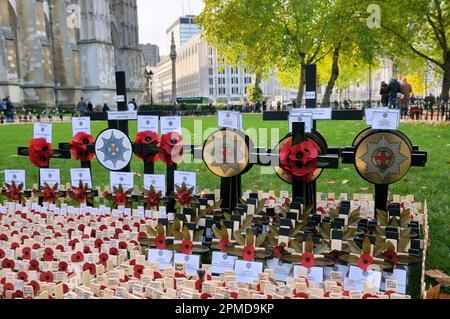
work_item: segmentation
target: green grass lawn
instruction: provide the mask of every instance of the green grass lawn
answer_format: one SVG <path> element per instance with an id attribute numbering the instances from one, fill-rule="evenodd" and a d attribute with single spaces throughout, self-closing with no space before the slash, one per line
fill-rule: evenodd
<path id="1" fill-rule="evenodd" d="M 402 124 L 400 129 L 422 150 L 428 151 L 429 159 L 425 168 L 411 168 L 404 179 L 390 187 L 391 193 L 403 195 L 414 194 L 417 201 L 429 201 L 429 221 L 431 229 L 431 248 L 427 265 L 428 269 L 438 268 L 450 274 L 450 257 L 449 253 L 450 241 L 449 231 L 450 223 L 449 207 L 450 157 L 450 126 L 414 125 Z M 32 137 L 33 131 L 32 125 L 23 125 L 11 126 L 1 125 L 0 130 L 0 171 L 7 169 L 27 169 L 27 187 L 38 182 L 38 170 L 29 163 L 27 157 L 17 157 L 17 146 L 26 146 Z M 337 170 L 328 170 L 319 178 L 318 191 L 340 193 L 373 193 L 372 186 L 360 177 L 352 165 L 343 165 Z M 327 122 L 323 121 L 318 123 L 318 129 L 326 138 L 330 146 L 350 146 L 355 136 L 366 127 L 363 122 Z M 276 175 L 262 175 L 260 167 L 255 167 L 243 177 L 243 189 L 274 191 L 290 190 L 290 186 L 281 181 Z M 253 141 L 260 146 L 272 146 L 287 133 L 287 122 L 262 122 L 262 115 L 244 115 L 244 129 L 255 128 L 257 133 L 262 128 L 280 128 L 279 138 L 276 134 L 261 135 Z M 205 118 L 183 118 L 183 127 L 192 132 L 191 141 L 184 135 L 186 145 L 190 142 L 198 144 L 217 126 L 217 117 L 207 117 Z M 220 187 L 220 179 L 211 174 L 203 163 L 185 163 L 179 165 L 179 170 L 195 171 L 198 175 L 198 189 L 216 189 Z M 71 123 L 55 123 L 53 127 L 53 145 L 71 140 Z M 52 160 L 51 167 L 61 168 L 61 181 L 70 182 L 69 168 L 80 166 L 75 160 Z M 93 165 L 93 177 L 95 185 L 109 185 L 109 173 L 94 160 Z M 139 159 L 133 158 L 132 169 L 139 174 L 143 174 L 143 164 Z M 94 137 L 105 128 L 107 124 L 96 122 L 91 124 Z M 136 136 L 136 123 L 131 123 L 130 128 L 130 136 Z M 165 174 L 164 167 L 159 163 L 156 168 L 157 173 Z M 142 177 L 136 177 L 135 181 L 136 185 L 142 185 Z M 205 132 L 203 138 L 200 132 Z M 270 143 L 271 137 L 275 140 Z M 344 179 L 350 182 L 343 183 Z"/>

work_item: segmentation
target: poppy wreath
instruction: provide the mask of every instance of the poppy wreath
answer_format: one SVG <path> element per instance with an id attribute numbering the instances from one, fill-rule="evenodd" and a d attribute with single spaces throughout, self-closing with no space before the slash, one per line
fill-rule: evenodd
<path id="1" fill-rule="evenodd" d="M 140 132 L 137 136 L 135 142 L 135 144 L 140 145 L 154 145 L 157 149 L 160 142 L 159 136 L 156 132 L 148 131 L 143 131 L 145 132 Z M 154 163 L 159 160 L 159 152 L 151 153 L 147 153 L 149 154 L 139 152 L 135 152 L 135 155 L 141 159 L 146 163 Z"/>
<path id="2" fill-rule="evenodd" d="M 151 186 L 149 191 L 147 191 L 145 202 L 147 209 L 151 209 L 155 207 L 158 207 L 160 201 L 161 195 L 162 197 L 162 192 L 156 192 L 156 191 L 153 186 Z"/>
<path id="3" fill-rule="evenodd" d="M 77 160 L 83 162 L 89 162 L 95 157 L 95 153 L 88 152 L 88 146 L 94 144 L 94 139 L 92 135 L 87 134 L 83 132 L 78 132 L 70 143 L 70 151 L 73 157 Z"/>
<path id="4" fill-rule="evenodd" d="M 38 138 L 36 139 L 32 139 L 29 143 L 29 159 L 32 164 L 40 168 L 45 168 L 49 166 L 50 159 L 54 152 L 54 150 L 50 144 L 43 138 Z"/>
<path id="5" fill-rule="evenodd" d="M 54 203 L 57 201 L 58 197 L 57 191 L 58 189 L 58 184 L 56 184 L 52 187 L 45 183 L 45 186 L 43 190 L 44 200 L 46 202 L 50 203 Z"/>
<path id="6" fill-rule="evenodd" d="M 181 162 L 183 153 L 183 149 L 182 136 L 176 132 L 171 132 L 162 135 L 159 145 L 159 150 L 160 148 L 159 155 L 160 159 L 168 165 L 171 166 L 177 164 Z"/>
<path id="7" fill-rule="evenodd" d="M 293 146 L 291 140 L 286 143 L 284 147 L 280 151 L 280 166 L 289 174 L 293 176 L 301 178 L 306 180 L 310 179 L 317 168 L 317 157 L 318 157 L 320 148 L 316 143 L 310 140 L 307 140 Z"/>
<path id="8" fill-rule="evenodd" d="M 24 200 L 24 195 L 22 192 L 24 186 L 25 185 L 21 184 L 17 186 L 14 181 L 11 184 L 11 185 L 5 183 L 5 185 L 7 188 L 6 195 L 9 200 L 14 201 Z"/>

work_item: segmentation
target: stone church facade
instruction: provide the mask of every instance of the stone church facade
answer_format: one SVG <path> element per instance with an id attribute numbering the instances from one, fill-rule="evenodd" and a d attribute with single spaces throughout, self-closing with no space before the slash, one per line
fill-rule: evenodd
<path id="1" fill-rule="evenodd" d="M 91 101 L 94 107 L 106 103 L 113 109 L 116 107 L 115 96 L 115 71 L 126 71 L 128 99 L 136 98 L 137 102 L 143 102 L 144 92 L 143 86 L 145 62 L 139 45 L 137 7 L 136 0 L 0 0 L 0 99 L 8 95 L 14 103 L 33 108 L 51 108 L 56 106 L 68 110 L 72 109 L 78 100 L 83 96 Z"/>

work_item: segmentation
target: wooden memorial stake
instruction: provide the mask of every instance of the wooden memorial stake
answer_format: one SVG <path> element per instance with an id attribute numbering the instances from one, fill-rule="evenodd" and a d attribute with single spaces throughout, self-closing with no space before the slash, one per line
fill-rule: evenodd
<path id="1" fill-rule="evenodd" d="M 309 183 L 300 182 L 297 178 L 294 178 L 292 185 L 293 199 L 299 198 L 305 206 L 313 205 L 314 210 L 316 208 L 317 200 L 316 198 L 317 192 L 316 180 Z M 317 69 L 316 65 L 306 65 L 306 109 L 317 109 L 317 95 L 316 93 Z M 340 152 L 340 148 L 327 148 L 326 154 L 318 156 L 318 168 L 338 168 L 338 161 Z M 360 110 L 344 110 L 346 111 L 332 110 L 332 120 L 363 120 L 363 112 Z M 289 111 L 268 111 L 263 113 L 263 121 L 287 121 L 289 118 Z M 304 123 L 294 123 L 292 135 L 293 135 L 294 141 L 293 145 L 300 143 L 305 140 Z M 313 129 L 316 130 L 317 126 L 317 121 L 313 120 Z"/>

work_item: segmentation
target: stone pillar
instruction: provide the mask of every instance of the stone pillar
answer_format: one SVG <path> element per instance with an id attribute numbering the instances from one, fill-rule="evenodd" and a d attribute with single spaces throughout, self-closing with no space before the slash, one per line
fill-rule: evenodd
<path id="1" fill-rule="evenodd" d="M 67 21 L 67 9 L 64 1 L 56 0 L 48 0 L 50 17 L 52 22 L 51 26 L 52 30 L 52 42 L 54 69 L 56 101 L 58 106 L 68 110 L 72 110 L 82 94 L 81 87 L 75 83 L 75 74 L 80 71 L 75 69 L 75 67 L 80 67 L 74 65 L 74 57 L 72 44 L 68 35 L 71 31 L 69 28 Z M 74 25 L 70 27 L 80 27 L 75 25 Z"/>
<path id="2" fill-rule="evenodd" d="M 20 66 L 21 70 L 24 104 L 32 107 L 43 106 L 47 107 L 55 105 L 55 100 L 53 80 L 53 72 L 51 51 L 49 41 L 45 32 L 46 28 L 44 16 L 44 2 L 41 0 L 23 0 L 16 1 L 18 21 L 18 27 L 20 35 L 22 53 Z"/>
<path id="3" fill-rule="evenodd" d="M 81 75 L 81 81 L 82 89 L 95 107 L 96 105 L 106 103 L 113 109 L 117 107 L 115 100 L 115 66 L 114 48 L 111 38 L 110 15 L 109 4 L 109 0 L 80 0 L 81 18 L 80 38 L 78 44 L 80 53 Z"/>
<path id="4" fill-rule="evenodd" d="M 177 55 L 175 41 L 174 37 L 174 33 L 172 32 L 171 48 L 170 57 L 172 61 L 172 104 L 177 104 L 177 91 L 176 72 L 176 65 Z"/>

